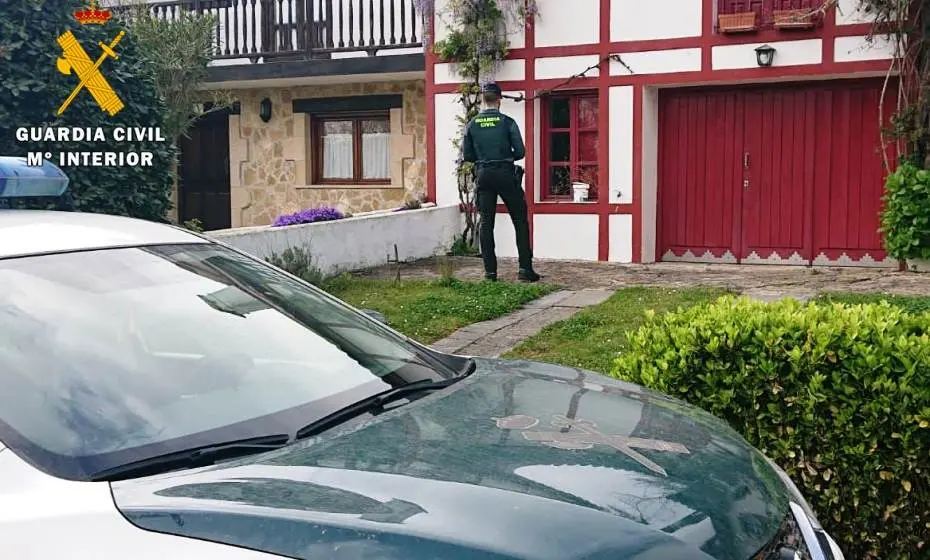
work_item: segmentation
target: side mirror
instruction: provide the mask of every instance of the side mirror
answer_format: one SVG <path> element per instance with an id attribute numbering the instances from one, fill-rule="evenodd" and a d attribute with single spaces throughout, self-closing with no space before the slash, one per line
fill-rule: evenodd
<path id="1" fill-rule="evenodd" d="M 388 325 L 388 322 L 385 316 L 381 313 L 377 311 L 368 309 L 363 309 L 362 312 L 370 318 L 376 321 L 385 325 Z"/>

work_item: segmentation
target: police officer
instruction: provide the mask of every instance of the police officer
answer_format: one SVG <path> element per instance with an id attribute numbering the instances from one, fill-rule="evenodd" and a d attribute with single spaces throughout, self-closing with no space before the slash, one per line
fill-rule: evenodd
<path id="1" fill-rule="evenodd" d="M 485 270 L 485 279 L 497 281 L 497 261 L 495 253 L 494 231 L 497 197 L 501 198 L 506 206 L 515 230 L 519 261 L 518 279 L 527 282 L 537 282 L 541 277 L 533 270 L 527 209 L 521 182 L 515 162 L 525 158 L 525 146 L 518 126 L 512 118 L 499 112 L 502 89 L 494 82 L 483 85 L 481 92 L 485 107 L 466 127 L 462 148 L 464 161 L 475 163 L 477 188 L 476 199 L 480 220 L 480 248 Z"/>

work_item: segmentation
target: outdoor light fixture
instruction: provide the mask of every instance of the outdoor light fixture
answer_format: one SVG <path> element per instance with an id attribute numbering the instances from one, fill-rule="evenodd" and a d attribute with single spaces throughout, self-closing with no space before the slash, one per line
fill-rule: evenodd
<path id="1" fill-rule="evenodd" d="M 271 119 L 272 113 L 272 101 L 267 97 L 261 100 L 259 110 L 259 115 L 262 121 L 267 123 Z"/>
<path id="2" fill-rule="evenodd" d="M 772 65 L 775 53 L 775 49 L 769 45 L 765 44 L 756 48 L 755 50 L 758 67 L 769 67 Z"/>

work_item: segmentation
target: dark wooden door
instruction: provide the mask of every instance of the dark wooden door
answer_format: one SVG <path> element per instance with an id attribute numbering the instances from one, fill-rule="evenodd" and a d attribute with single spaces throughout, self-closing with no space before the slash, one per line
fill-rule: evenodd
<path id="1" fill-rule="evenodd" d="M 880 150 L 879 98 L 883 84 L 881 80 L 838 80 L 827 82 L 710 90 L 698 89 L 663 92 L 660 102 L 660 139 L 658 233 L 661 259 L 668 260 L 792 264 L 842 264 L 884 260 L 878 222 L 885 175 Z M 893 87 L 886 97 L 894 100 Z"/>
<path id="2" fill-rule="evenodd" d="M 224 111 L 216 111 L 207 114 L 198 121 L 189 133 L 189 138 L 181 138 L 181 149 L 178 198 L 179 206 L 179 217 L 182 222 L 193 219 L 200 219 L 205 230 L 212 230 L 229 228 L 231 224 L 230 189 L 229 136 L 228 113 Z"/>

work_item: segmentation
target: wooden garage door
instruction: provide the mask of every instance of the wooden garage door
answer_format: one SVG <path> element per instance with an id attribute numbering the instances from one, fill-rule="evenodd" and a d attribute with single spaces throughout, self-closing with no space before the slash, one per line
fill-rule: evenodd
<path id="1" fill-rule="evenodd" d="M 661 259 L 705 262 L 867 264 L 885 259 L 877 226 L 884 176 L 880 147 L 879 104 L 881 80 L 779 85 L 744 89 L 696 90 L 669 90 L 660 95 L 660 143 L 658 189 L 658 238 Z"/>

